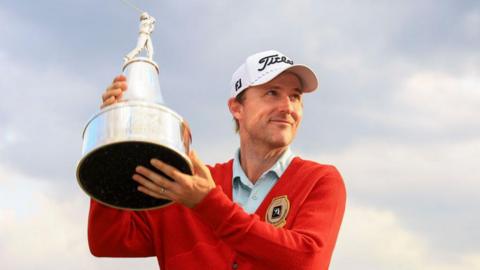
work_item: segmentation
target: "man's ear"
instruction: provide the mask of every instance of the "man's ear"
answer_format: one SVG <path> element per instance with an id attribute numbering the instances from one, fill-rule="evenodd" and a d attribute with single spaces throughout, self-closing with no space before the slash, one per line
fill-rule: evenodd
<path id="1" fill-rule="evenodd" d="M 228 106 L 231 113 L 233 117 L 234 118 L 238 120 L 241 116 L 242 107 L 243 105 L 235 98 L 230 98 L 228 101 Z"/>

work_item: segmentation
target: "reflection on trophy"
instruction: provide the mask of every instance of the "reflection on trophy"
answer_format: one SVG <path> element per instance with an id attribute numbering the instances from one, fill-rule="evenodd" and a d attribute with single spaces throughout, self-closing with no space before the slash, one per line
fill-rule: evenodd
<path id="1" fill-rule="evenodd" d="M 104 108 L 89 120 L 83 132 L 83 141 L 82 156 L 77 168 L 77 180 L 84 191 L 94 199 L 107 205 L 117 208 L 137 210 L 157 208 L 168 205 L 171 201 L 154 198 L 137 191 L 137 183 L 131 179 L 137 165 L 141 165 L 154 170 L 150 163 L 151 158 L 157 158 L 175 167 L 185 173 L 192 174 L 192 166 L 188 156 L 191 140 L 190 129 L 182 117 L 164 105 L 159 82 L 159 67 L 153 60 L 153 48 L 150 34 L 154 28 L 155 19 L 144 11 L 140 18 L 140 31 L 137 46 L 124 57 L 123 71 L 128 81 L 128 90 L 124 93 L 121 101 L 115 104 Z M 138 56 L 145 48 L 147 57 Z"/>

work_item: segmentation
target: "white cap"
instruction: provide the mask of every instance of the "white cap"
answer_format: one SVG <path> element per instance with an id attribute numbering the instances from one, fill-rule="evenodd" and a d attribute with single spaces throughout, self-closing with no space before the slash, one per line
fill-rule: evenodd
<path id="1" fill-rule="evenodd" d="M 235 97 L 240 93 L 249 87 L 263 84 L 270 81 L 283 72 L 287 70 L 295 74 L 300 78 L 303 88 L 303 92 L 311 92 L 317 89 L 318 85 L 318 81 L 316 76 L 310 68 L 304 65 L 294 65 L 294 62 L 289 58 L 280 52 L 273 50 L 269 50 L 263 52 L 257 53 L 248 57 L 245 62 L 233 73 L 231 84 L 231 96 Z"/>

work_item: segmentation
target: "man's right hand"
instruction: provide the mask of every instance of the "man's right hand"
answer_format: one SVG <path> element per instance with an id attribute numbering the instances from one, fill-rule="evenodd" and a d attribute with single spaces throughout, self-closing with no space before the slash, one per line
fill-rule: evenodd
<path id="1" fill-rule="evenodd" d="M 102 109 L 103 108 L 110 105 L 114 104 L 120 100 L 122 96 L 123 92 L 127 90 L 127 79 L 124 75 L 120 75 L 116 77 L 115 77 L 111 85 L 107 87 L 106 91 L 102 94 L 102 100 L 103 102 L 100 108 Z"/>

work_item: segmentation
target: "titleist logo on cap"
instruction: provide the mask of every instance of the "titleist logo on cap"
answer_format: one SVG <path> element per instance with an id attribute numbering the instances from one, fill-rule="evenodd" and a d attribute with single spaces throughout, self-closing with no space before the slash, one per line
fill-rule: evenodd
<path id="1" fill-rule="evenodd" d="M 286 63 L 292 65 L 294 64 L 294 62 L 286 57 L 285 56 L 279 57 L 278 54 L 273 54 L 275 55 L 271 55 L 261 58 L 258 63 L 263 65 L 262 67 L 258 69 L 258 71 L 262 71 L 263 70 L 268 66 L 274 64 L 284 62 L 282 63 Z"/>
<path id="2" fill-rule="evenodd" d="M 236 97 L 245 90 L 253 86 L 264 84 L 272 80 L 282 73 L 288 70 L 298 76 L 302 84 L 302 92 L 313 92 L 318 86 L 318 81 L 313 71 L 308 67 L 304 65 L 296 65 L 293 60 L 286 56 L 282 53 L 275 50 L 269 50 L 257 53 L 256 53 L 247 57 L 244 63 L 241 64 L 233 74 L 230 84 L 231 93 L 232 97 Z"/>

